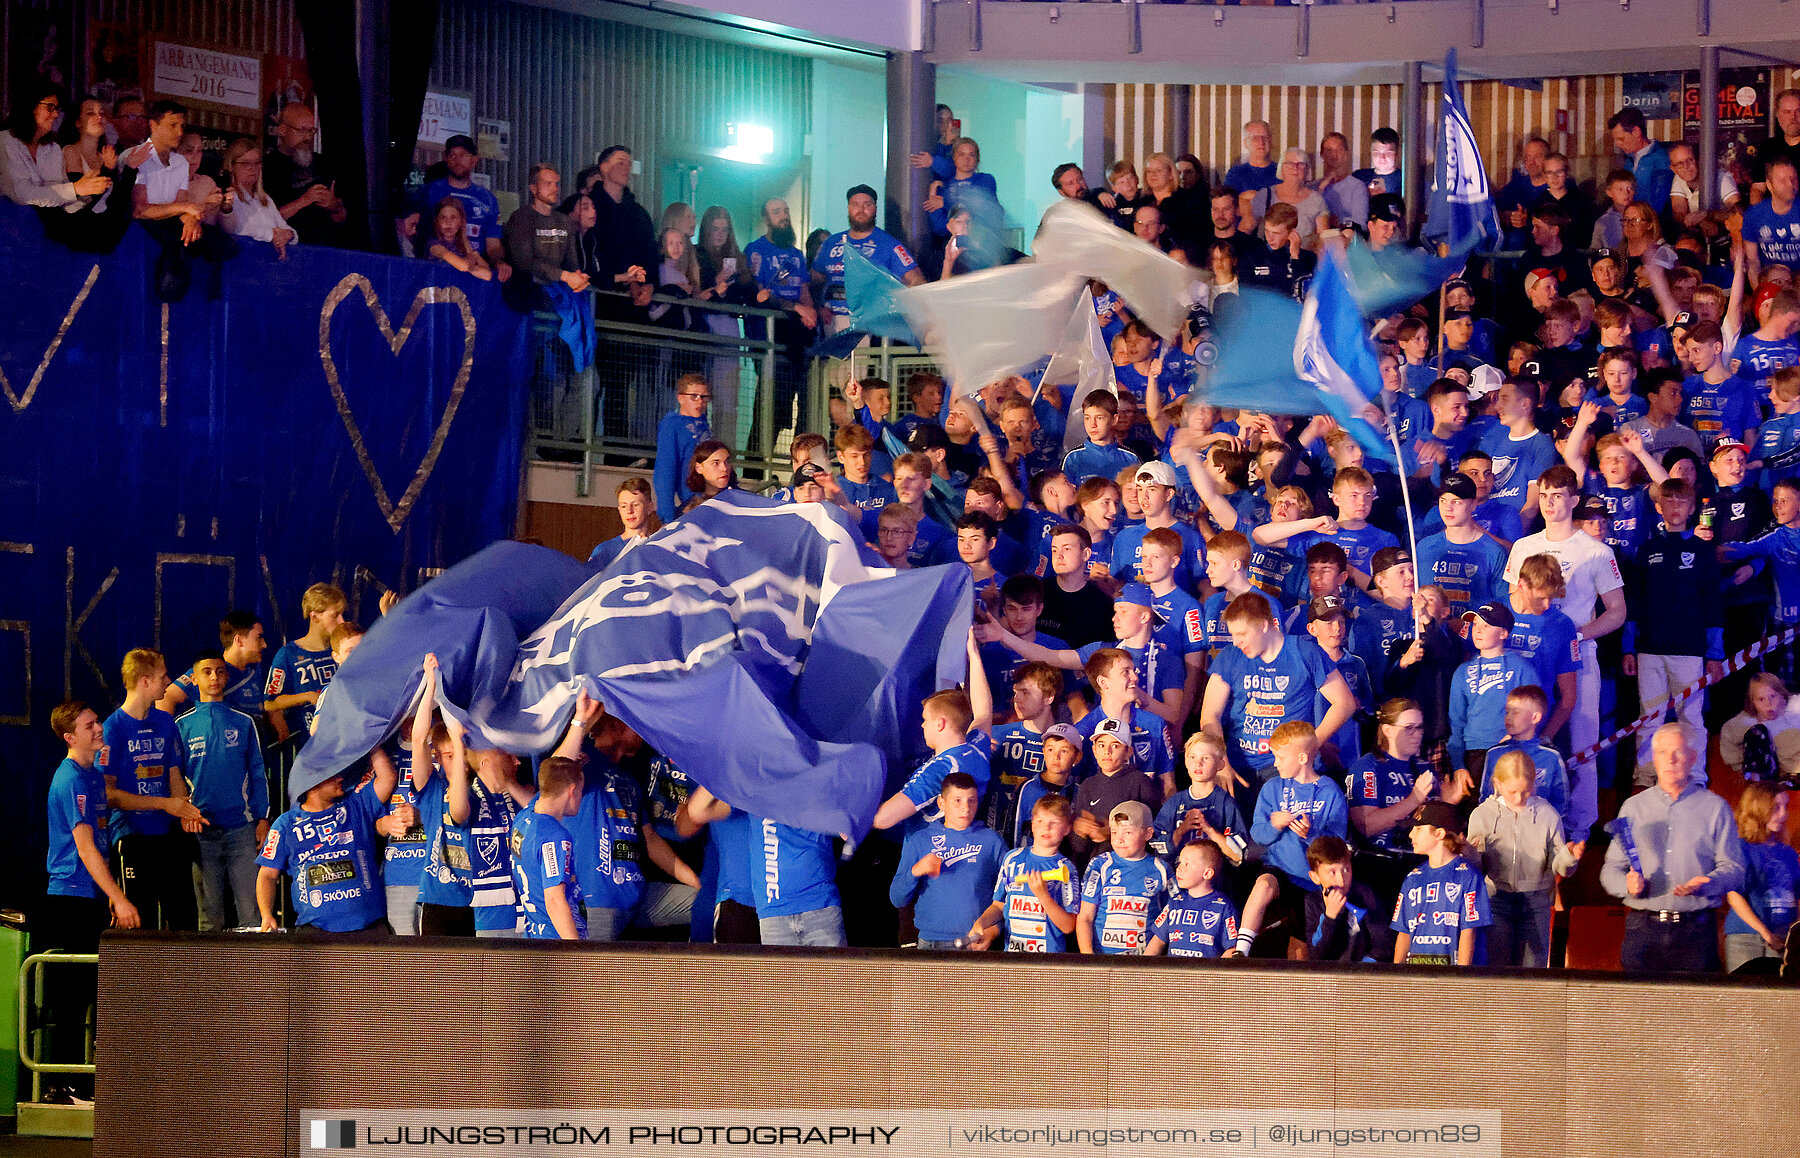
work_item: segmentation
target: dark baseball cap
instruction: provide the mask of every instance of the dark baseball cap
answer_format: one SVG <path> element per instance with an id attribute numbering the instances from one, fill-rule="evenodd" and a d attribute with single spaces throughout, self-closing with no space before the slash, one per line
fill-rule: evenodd
<path id="1" fill-rule="evenodd" d="M 846 193 L 846 201 L 860 194 L 866 194 L 879 205 L 881 199 L 879 194 L 872 186 L 865 184 L 859 184 L 849 188 Z"/>
<path id="2" fill-rule="evenodd" d="M 1489 601 L 1463 614 L 1462 619 L 1468 621 L 1479 619 L 1491 626 L 1511 631 L 1516 624 L 1512 611 L 1505 604 L 1498 601 Z"/>
<path id="3" fill-rule="evenodd" d="M 1458 308 L 1451 308 L 1446 311 L 1444 317 L 1445 323 L 1461 320 L 1469 320 L 1473 318 L 1472 312 L 1466 309 Z"/>
<path id="4" fill-rule="evenodd" d="M 1349 606 L 1342 597 L 1334 595 L 1324 595 L 1312 599 L 1308 608 L 1308 623 L 1319 622 L 1335 617 L 1347 619 L 1352 615 Z"/>
<path id="5" fill-rule="evenodd" d="M 474 155 L 478 155 L 478 149 L 475 141 L 466 134 L 454 134 L 447 139 L 444 146 L 445 153 L 460 148 Z"/>
<path id="6" fill-rule="evenodd" d="M 1595 519 L 1611 519 L 1611 511 L 1604 499 L 1597 495 L 1586 495 L 1580 499 L 1574 510 L 1573 517 L 1574 521 L 1583 521 Z"/>
<path id="7" fill-rule="evenodd" d="M 1473 293 L 1473 289 L 1469 281 L 1460 277 L 1448 279 L 1442 287 L 1442 293 L 1446 295 L 1457 288 Z"/>
<path id="8" fill-rule="evenodd" d="M 1456 806 L 1441 800 L 1427 800 L 1412 814 L 1412 822 L 1416 825 L 1422 825 L 1439 828 L 1449 832 L 1459 834 L 1465 830 Z"/>
<path id="9" fill-rule="evenodd" d="M 1393 567 L 1414 562 L 1410 552 L 1404 548 L 1396 546 L 1389 546 L 1381 549 L 1374 554 L 1370 567 L 1370 575 L 1377 575 Z"/>
<path id="10" fill-rule="evenodd" d="M 819 482 L 823 479 L 829 477 L 830 472 L 814 463 L 808 462 L 802 464 L 794 472 L 794 485 L 798 486 L 807 483 Z"/>
<path id="11" fill-rule="evenodd" d="M 949 440 L 944 431 L 934 423 L 918 423 L 907 433 L 906 444 L 910 451 L 922 452 L 932 449 L 949 449 Z"/>
<path id="12" fill-rule="evenodd" d="M 1405 218 L 1404 200 L 1399 194 L 1383 193 L 1372 197 L 1369 204 L 1368 220 L 1373 221 L 1377 220 L 1397 224 L 1403 223 Z"/>
<path id="13" fill-rule="evenodd" d="M 1438 491 L 1439 497 L 1450 495 L 1459 499 L 1472 501 L 1477 498 L 1478 489 L 1474 481 L 1468 475 L 1455 471 L 1445 477 Z"/>

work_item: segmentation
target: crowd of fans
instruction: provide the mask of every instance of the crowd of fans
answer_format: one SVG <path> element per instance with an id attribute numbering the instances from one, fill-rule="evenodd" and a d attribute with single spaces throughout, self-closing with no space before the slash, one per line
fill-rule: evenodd
<path id="1" fill-rule="evenodd" d="M 1768 962 L 1793 927 L 1800 862 L 1786 841 L 1786 790 L 1800 780 L 1800 710 L 1790 705 L 1792 642 L 1726 672 L 1727 657 L 1800 621 L 1800 303 L 1790 272 L 1800 255 L 1800 91 L 1788 90 L 1750 180 L 1703 210 L 1691 148 L 1653 142 L 1632 109 L 1611 118 L 1620 163 L 1590 202 L 1561 156 L 1533 137 L 1495 198 L 1505 236 L 1432 299 L 1375 323 L 1383 390 L 1367 417 L 1399 445 L 1377 456 L 1329 419 L 1220 409 L 1206 402 L 1207 327 L 1247 285 L 1300 294 L 1323 247 L 1409 245 L 1396 135 L 1377 131 L 1368 168 L 1356 170 L 1342 135 L 1278 155 L 1267 123 L 1244 126 L 1245 157 L 1213 185 L 1191 155 L 1114 164 L 1100 192 L 1066 164 L 1051 183 L 1195 267 L 1201 306 L 1180 336 L 1161 339 L 1106 285 L 1092 286 L 1119 389 L 1085 395 L 1009 377 L 962 398 L 934 373 L 848 382 L 822 430 L 794 432 L 788 501 L 834 503 L 890 567 L 967 566 L 977 598 L 967 686 L 930 696 L 919 715 L 931 756 L 880 809 L 861 846 L 749 815 L 712 795 L 585 696 L 563 742 L 530 769 L 423 712 L 362 768 L 272 805 L 263 754 L 303 743 L 319 696 L 360 635 L 334 587 L 306 592 L 307 632 L 264 665 L 262 624 L 238 611 L 174 682 L 163 656 L 140 648 L 123 658 L 125 703 L 109 715 L 69 702 L 51 720 L 69 751 L 51 789 L 48 938 L 78 948 L 106 926 L 280 927 L 604 939 L 665 927 L 721 941 L 824 945 L 890 940 L 925 947 L 1548 965 L 1556 886 L 1587 857 L 1627 908 L 1626 968 L 1710 970 Z M 842 263 L 850 246 L 911 284 L 926 268 L 876 223 L 876 190 L 849 190 L 846 229 L 799 251 L 786 204 L 766 203 L 763 235 L 741 251 L 725 212 L 670 205 L 657 228 L 630 191 L 630 152 L 608 148 L 566 202 L 553 167 L 533 167 L 529 203 L 502 224 L 491 194 L 471 182 L 473 143 L 458 137 L 407 232 L 426 255 L 474 276 L 621 289 L 601 309 L 648 318 L 654 290 L 783 307 L 799 331 L 848 327 Z M 131 216 L 166 231 L 176 252 L 216 227 L 280 245 L 327 243 L 344 218 L 301 105 L 286 110 L 275 150 L 233 147 L 222 185 L 193 176 L 179 107 L 82 104 L 76 140 L 54 149 L 55 93 L 17 111 L 0 145 L 5 195 L 63 214 L 83 245 Z M 682 374 L 660 429 L 654 475 L 618 487 L 623 534 L 593 549 L 598 566 L 737 483 L 730 447 L 712 435 L 708 375 Z M 943 249 L 933 273 L 956 272 L 968 190 L 999 193 L 944 108 L 927 205 Z M 1707 732 L 1744 786 L 1734 810 L 1707 788 Z M 1603 719 L 1625 724 L 1642 712 L 1660 720 L 1596 757 Z"/>

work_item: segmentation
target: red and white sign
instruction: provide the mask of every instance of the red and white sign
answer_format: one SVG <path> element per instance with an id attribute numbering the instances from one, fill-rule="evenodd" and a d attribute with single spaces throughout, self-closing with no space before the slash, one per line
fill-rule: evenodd
<path id="1" fill-rule="evenodd" d="M 235 55 L 194 46 L 158 41 L 154 45 L 153 89 L 156 93 L 184 101 L 200 102 L 252 112 L 260 112 L 262 91 L 262 66 L 260 57 Z"/>

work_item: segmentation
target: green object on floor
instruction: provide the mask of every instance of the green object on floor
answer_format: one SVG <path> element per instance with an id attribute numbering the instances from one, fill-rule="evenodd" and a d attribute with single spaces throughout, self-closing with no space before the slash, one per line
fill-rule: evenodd
<path id="1" fill-rule="evenodd" d="M 26 936 L 20 929 L 0 925 L 0 1117 L 15 1116 L 21 1070 L 19 1059 L 18 990 L 21 966 L 26 952 Z"/>

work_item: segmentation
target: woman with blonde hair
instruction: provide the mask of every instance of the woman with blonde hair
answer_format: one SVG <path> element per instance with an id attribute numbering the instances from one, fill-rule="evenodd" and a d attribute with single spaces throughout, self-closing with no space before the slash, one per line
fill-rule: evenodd
<path id="1" fill-rule="evenodd" d="M 1729 909 L 1724 928 L 1726 970 L 1730 973 L 1749 961 L 1762 957 L 1783 955 L 1787 935 L 1796 918 L 1796 890 L 1800 885 L 1800 855 L 1786 840 L 1788 793 L 1776 785 L 1761 783 L 1746 784 L 1734 814 L 1744 850 L 1745 872 L 1743 891 L 1728 891 L 1726 898 Z"/>
<path id="2" fill-rule="evenodd" d="M 234 211 L 222 219 L 223 229 L 236 236 L 273 244 L 279 258 L 285 258 L 287 245 L 297 243 L 297 232 L 289 226 L 263 185 L 262 174 L 262 151 L 251 138 L 238 138 L 229 145 L 224 154 L 223 175 L 233 196 Z"/>

